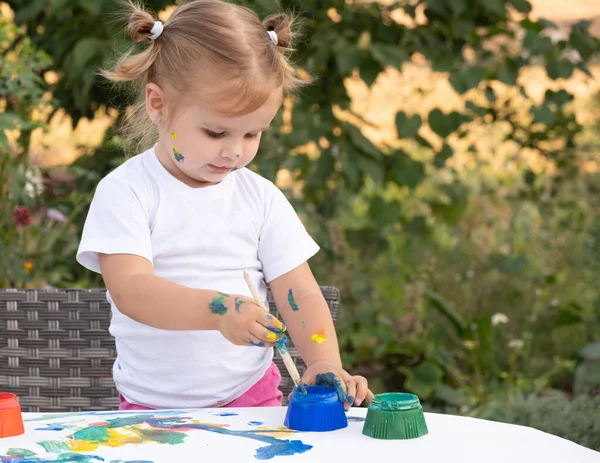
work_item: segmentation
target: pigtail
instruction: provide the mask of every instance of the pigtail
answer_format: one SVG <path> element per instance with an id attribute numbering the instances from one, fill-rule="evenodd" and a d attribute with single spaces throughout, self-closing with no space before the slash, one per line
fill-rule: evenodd
<path id="1" fill-rule="evenodd" d="M 150 69 L 158 57 L 160 45 L 154 39 L 149 47 L 139 53 L 135 49 L 131 49 L 118 59 L 114 71 L 106 69 L 101 69 L 101 74 L 110 81 L 118 82 L 139 81 L 143 83 L 147 82 Z M 126 0 L 122 2 L 125 10 L 124 13 L 128 16 L 127 33 L 132 40 L 137 43 L 150 39 L 155 22 L 154 17 L 144 9 L 142 5 L 131 0 Z"/>
<path id="2" fill-rule="evenodd" d="M 295 42 L 298 37 L 296 30 L 296 18 L 287 14 L 281 13 L 269 16 L 265 18 L 262 24 L 266 31 L 273 31 L 277 34 L 276 55 L 275 59 L 281 71 L 281 85 L 286 93 L 290 93 L 312 82 L 307 78 L 301 79 L 298 75 L 297 71 L 290 61 L 288 56 L 294 49 Z M 268 36 L 266 40 L 271 40 Z"/>
<path id="3" fill-rule="evenodd" d="M 294 28 L 295 22 L 295 18 L 286 14 L 281 13 L 279 14 L 275 14 L 268 17 L 263 21 L 263 25 L 267 31 L 273 31 L 277 34 L 278 40 L 277 47 L 285 50 L 286 51 L 293 51 L 293 46 L 295 41 L 296 35 Z"/>

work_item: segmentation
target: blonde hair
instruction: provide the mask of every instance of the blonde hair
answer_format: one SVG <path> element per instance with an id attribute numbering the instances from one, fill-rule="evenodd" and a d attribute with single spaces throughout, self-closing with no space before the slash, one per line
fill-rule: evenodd
<path id="1" fill-rule="evenodd" d="M 194 101 L 210 103 L 212 109 L 229 116 L 248 114 L 263 105 L 277 88 L 287 95 L 307 82 L 299 78 L 287 55 L 293 50 L 294 30 L 294 19 L 286 14 L 278 14 L 267 17 L 262 23 L 252 10 L 220 0 L 192 0 L 177 7 L 165 23 L 163 33 L 155 40 L 149 40 L 156 19 L 134 0 L 123 0 L 128 17 L 127 33 L 134 42 L 145 42 L 149 45 L 143 50 L 132 48 L 118 59 L 114 70 L 102 69 L 101 74 L 112 82 L 132 83 L 137 94 L 137 102 L 126 116 L 122 128 L 125 140 L 138 142 L 136 148 L 146 148 L 156 141 L 158 132 L 155 125 L 149 120 L 145 107 L 145 88 L 148 83 L 155 83 L 163 88 L 166 83 L 178 93 L 182 100 L 193 91 L 197 97 Z M 274 43 L 267 31 L 275 31 L 279 42 Z"/>

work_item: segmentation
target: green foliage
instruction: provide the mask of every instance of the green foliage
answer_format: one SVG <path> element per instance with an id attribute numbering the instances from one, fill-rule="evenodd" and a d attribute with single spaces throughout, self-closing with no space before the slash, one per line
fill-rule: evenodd
<path id="1" fill-rule="evenodd" d="M 77 284 L 71 271 L 74 267 L 71 262 L 77 247 L 77 235 L 80 230 L 72 225 L 73 218 L 91 201 L 91 194 L 72 190 L 68 184 L 58 181 L 55 170 L 41 170 L 30 165 L 28 157 L 32 131 L 37 128 L 45 129 L 46 123 L 34 121 L 33 112 L 43 104 L 50 105 L 54 103 L 43 96 L 48 89 L 41 75 L 51 66 L 51 59 L 44 53 L 36 50 L 22 30 L 0 18 L 0 49 L 8 50 L 0 58 L 0 106 L 7 108 L 0 116 L 0 256 L 0 287 L 38 287 L 48 283 L 55 284 Z M 12 131 L 19 134 L 16 140 L 16 151 L 12 152 L 7 133 Z"/>
<path id="2" fill-rule="evenodd" d="M 593 397 L 585 395 L 578 396 L 571 401 L 562 394 L 555 393 L 545 397 L 522 397 L 510 400 L 496 400 L 470 414 L 474 417 L 532 427 L 545 432 L 556 435 L 600 452 L 600 397 Z"/>

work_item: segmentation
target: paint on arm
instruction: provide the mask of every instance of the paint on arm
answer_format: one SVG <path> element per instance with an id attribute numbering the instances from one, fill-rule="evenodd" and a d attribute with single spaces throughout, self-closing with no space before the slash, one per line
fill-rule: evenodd
<path id="1" fill-rule="evenodd" d="M 288 301 L 292 310 L 294 311 L 298 311 L 299 309 L 299 308 L 294 299 L 294 297 L 292 289 L 289 289 L 288 296 Z"/>
<path id="2" fill-rule="evenodd" d="M 318 344 L 322 344 L 327 341 L 328 341 L 324 328 L 323 328 L 314 334 L 310 337 L 311 341 L 312 341 Z"/>
<path id="3" fill-rule="evenodd" d="M 223 315 L 227 312 L 227 308 L 224 303 L 224 299 L 230 295 L 224 293 L 218 292 L 218 295 L 213 298 L 210 303 L 209 306 L 210 311 L 214 314 Z"/>

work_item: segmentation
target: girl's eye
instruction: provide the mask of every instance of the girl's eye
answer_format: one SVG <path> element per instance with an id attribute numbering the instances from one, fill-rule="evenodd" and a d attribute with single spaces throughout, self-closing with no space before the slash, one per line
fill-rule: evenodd
<path id="1" fill-rule="evenodd" d="M 258 137 L 259 135 L 259 133 L 252 134 L 250 133 L 245 135 L 247 136 L 246 137 L 250 139 L 254 139 Z"/>
<path id="2" fill-rule="evenodd" d="M 218 133 L 207 129 L 204 129 L 205 133 L 211 138 L 216 138 L 214 139 L 222 138 L 225 134 L 225 132 Z"/>

